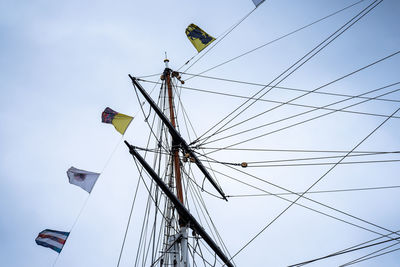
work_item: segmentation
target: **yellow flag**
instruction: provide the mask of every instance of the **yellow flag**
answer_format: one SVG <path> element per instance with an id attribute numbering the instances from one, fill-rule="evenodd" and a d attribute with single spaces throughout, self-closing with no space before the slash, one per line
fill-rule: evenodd
<path id="1" fill-rule="evenodd" d="M 117 131 L 123 135 L 131 122 L 133 118 L 129 116 L 119 113 L 118 114 L 117 113 L 112 121 L 112 123 Z"/>
<path id="2" fill-rule="evenodd" d="M 133 117 L 123 114 L 117 112 L 108 107 L 103 111 L 102 116 L 102 122 L 105 123 L 109 123 L 113 124 L 116 130 L 123 135 L 131 122 L 133 118 Z"/>
<path id="3" fill-rule="evenodd" d="M 215 40 L 215 38 L 209 35 L 204 31 L 200 28 L 194 24 L 190 24 L 186 29 L 186 35 L 198 52 L 202 51 L 202 50 Z"/>

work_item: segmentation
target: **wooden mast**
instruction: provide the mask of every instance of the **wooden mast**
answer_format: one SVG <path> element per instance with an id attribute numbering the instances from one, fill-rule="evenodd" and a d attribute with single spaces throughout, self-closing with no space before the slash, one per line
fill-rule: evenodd
<path id="1" fill-rule="evenodd" d="M 176 189 L 177 193 L 177 197 L 180 201 L 183 205 L 184 203 L 183 198 L 183 194 L 181 178 L 181 174 L 179 156 L 179 149 L 178 144 L 176 144 L 174 138 L 172 141 L 172 148 L 173 164 L 175 176 Z M 168 64 L 169 60 L 165 59 L 164 61 L 166 65 L 166 67 L 164 71 L 164 77 L 166 82 L 168 93 L 168 99 L 170 115 L 170 119 L 172 126 L 176 129 L 175 115 L 173 103 L 173 94 L 171 80 L 171 69 L 168 68 Z"/>
<path id="2" fill-rule="evenodd" d="M 176 77 L 180 80 L 179 74 L 171 70 L 168 66 L 169 59 L 164 59 L 166 66 L 161 79 L 165 81 L 166 88 L 168 92 L 168 99 L 170 115 L 170 120 L 155 103 L 138 82 L 137 79 L 129 75 L 134 87 L 138 89 L 163 122 L 167 127 L 172 138 L 172 147 L 171 151 L 172 159 L 172 168 L 174 172 L 176 186 L 176 195 L 173 193 L 172 188 L 168 187 L 140 155 L 136 151 L 134 146 L 131 146 L 126 140 L 125 142 L 132 156 L 137 159 L 166 195 L 176 209 L 179 217 L 178 221 L 180 228 L 178 233 L 172 236 L 173 238 L 167 241 L 168 246 L 165 252 L 171 251 L 173 255 L 172 261 L 167 260 L 170 264 L 179 267 L 189 267 L 188 230 L 191 228 L 202 238 L 215 253 L 224 262 L 227 267 L 234 267 L 229 259 L 207 233 L 203 228 L 184 206 L 179 153 L 180 148 L 192 158 L 194 162 L 209 181 L 220 194 L 224 200 L 228 200 L 220 187 L 216 183 L 196 155 L 191 149 L 187 143 L 181 136 L 177 130 L 176 125 L 171 77 Z M 164 264 L 164 258 L 161 258 L 160 263 Z"/>

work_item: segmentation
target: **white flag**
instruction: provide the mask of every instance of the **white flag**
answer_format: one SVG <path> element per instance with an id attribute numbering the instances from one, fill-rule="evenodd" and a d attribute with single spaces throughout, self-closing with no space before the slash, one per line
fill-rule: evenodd
<path id="1" fill-rule="evenodd" d="M 265 1 L 266 0 L 252 0 L 255 6 L 258 7 L 261 3 Z"/>
<path id="2" fill-rule="evenodd" d="M 68 169 L 67 174 L 69 179 L 69 183 L 76 185 L 80 187 L 84 190 L 90 193 L 94 186 L 100 174 L 98 173 L 90 172 L 83 170 L 77 169 L 73 167 L 72 167 Z"/>

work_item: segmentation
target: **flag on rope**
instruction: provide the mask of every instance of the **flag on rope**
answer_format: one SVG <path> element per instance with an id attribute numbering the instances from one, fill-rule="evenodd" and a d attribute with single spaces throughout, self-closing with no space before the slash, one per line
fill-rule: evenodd
<path id="1" fill-rule="evenodd" d="M 108 123 L 113 124 L 116 130 L 123 135 L 131 122 L 133 118 L 133 117 L 123 114 L 117 112 L 108 107 L 103 111 L 102 116 L 102 122 L 104 123 Z"/>
<path id="2" fill-rule="evenodd" d="M 68 169 L 67 174 L 67 175 L 69 179 L 69 183 L 72 184 L 76 185 L 80 187 L 84 190 L 90 193 L 94 186 L 100 174 L 98 173 L 90 172 L 72 167 Z"/>
<path id="3" fill-rule="evenodd" d="M 255 6 L 258 7 L 261 3 L 265 1 L 266 0 L 252 0 Z"/>
<path id="4" fill-rule="evenodd" d="M 190 24 L 186 29 L 186 35 L 198 52 L 200 52 L 211 43 L 215 40 L 215 38 L 209 35 L 199 27 L 194 24 Z"/>
<path id="5" fill-rule="evenodd" d="M 35 240 L 36 243 L 41 246 L 47 247 L 59 253 L 60 253 L 70 233 L 68 232 L 57 231 L 48 229 L 47 229 L 43 231 L 39 233 L 39 234 Z"/>

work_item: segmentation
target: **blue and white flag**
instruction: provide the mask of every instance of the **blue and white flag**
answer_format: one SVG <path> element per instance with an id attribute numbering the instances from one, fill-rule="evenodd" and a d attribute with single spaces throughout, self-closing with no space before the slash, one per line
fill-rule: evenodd
<path id="1" fill-rule="evenodd" d="M 40 232 L 38 236 L 35 240 L 36 243 L 41 246 L 47 247 L 59 253 L 60 253 L 70 233 L 69 232 L 65 232 L 47 229 L 41 232 Z"/>
<path id="2" fill-rule="evenodd" d="M 100 174 L 100 173 L 89 172 L 84 170 L 77 169 L 77 168 L 72 167 L 68 169 L 67 174 L 67 175 L 69 179 L 69 183 L 76 185 L 80 187 L 84 190 L 90 193 L 94 186 Z"/>

